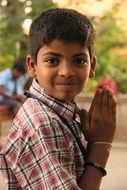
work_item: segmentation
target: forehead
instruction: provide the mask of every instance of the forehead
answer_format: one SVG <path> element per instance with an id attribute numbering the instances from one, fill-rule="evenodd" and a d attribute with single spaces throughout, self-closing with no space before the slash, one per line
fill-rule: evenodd
<path id="1" fill-rule="evenodd" d="M 49 52 L 55 53 L 67 55 L 72 56 L 75 54 L 82 53 L 89 55 L 89 52 L 87 47 L 86 46 L 82 46 L 80 43 L 76 42 L 69 42 L 56 39 L 54 40 L 50 43 L 49 44 L 45 44 L 45 45 L 41 47 L 38 53 L 39 56 L 40 53 L 44 54 L 51 53 Z"/>

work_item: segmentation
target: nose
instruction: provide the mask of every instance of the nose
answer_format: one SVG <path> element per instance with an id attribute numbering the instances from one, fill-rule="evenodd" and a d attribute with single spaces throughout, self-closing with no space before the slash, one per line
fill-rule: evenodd
<path id="1" fill-rule="evenodd" d="M 75 75 L 75 72 L 73 66 L 67 62 L 62 64 L 61 64 L 59 68 L 58 74 L 61 76 L 66 77 L 70 77 Z"/>

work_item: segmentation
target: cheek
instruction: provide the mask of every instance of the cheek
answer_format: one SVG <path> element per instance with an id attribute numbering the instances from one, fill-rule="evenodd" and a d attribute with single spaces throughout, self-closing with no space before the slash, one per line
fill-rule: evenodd
<path id="1" fill-rule="evenodd" d="M 86 70 L 82 70 L 82 72 L 80 72 L 78 76 L 79 76 L 79 80 L 84 83 L 85 82 L 87 81 L 89 77 L 90 69 L 89 68 Z"/>
<path id="2" fill-rule="evenodd" d="M 38 69 L 37 73 L 37 77 L 40 82 L 41 80 L 41 83 L 47 83 L 53 80 L 53 74 L 48 70 L 44 68 L 40 68 L 42 69 Z"/>

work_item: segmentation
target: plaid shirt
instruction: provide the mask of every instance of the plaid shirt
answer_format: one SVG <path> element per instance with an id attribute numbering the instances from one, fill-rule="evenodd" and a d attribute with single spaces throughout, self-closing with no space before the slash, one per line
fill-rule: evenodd
<path id="1" fill-rule="evenodd" d="M 0 154 L 0 168 L 5 178 L 9 190 L 57 190 L 61 190 L 65 189 L 72 190 L 76 190 L 80 189 L 77 184 L 77 182 L 83 173 L 83 158 L 77 143 L 74 137 L 70 131 L 64 123 L 60 119 L 57 114 L 57 113 L 61 115 L 68 120 L 69 123 L 76 132 L 83 142 L 84 141 L 83 136 L 76 121 L 74 119 L 74 113 L 76 106 L 76 104 L 68 101 L 64 103 L 48 95 L 39 85 L 35 80 L 30 88 L 30 92 L 39 99 L 28 98 L 20 109 L 13 122 L 12 127 L 4 146 Z"/>

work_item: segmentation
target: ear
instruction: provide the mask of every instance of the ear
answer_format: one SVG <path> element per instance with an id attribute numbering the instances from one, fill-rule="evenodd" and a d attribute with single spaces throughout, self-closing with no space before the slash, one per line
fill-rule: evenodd
<path id="1" fill-rule="evenodd" d="M 33 78 L 36 76 L 36 63 L 30 55 L 28 55 L 26 59 L 26 62 L 28 70 L 29 75 Z"/>
<path id="2" fill-rule="evenodd" d="M 91 67 L 89 77 L 91 78 L 95 76 L 95 71 L 97 59 L 96 56 L 92 56 L 94 57 L 91 59 Z"/>

